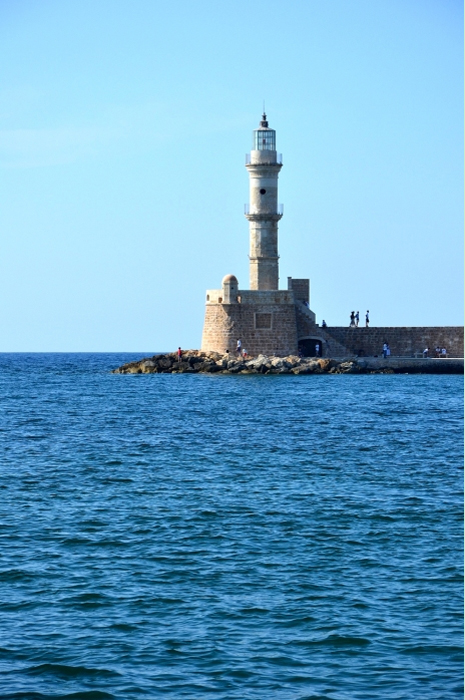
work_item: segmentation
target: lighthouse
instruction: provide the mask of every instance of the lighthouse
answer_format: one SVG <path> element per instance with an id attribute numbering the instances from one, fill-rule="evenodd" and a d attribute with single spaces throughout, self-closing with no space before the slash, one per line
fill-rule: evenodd
<path id="1" fill-rule="evenodd" d="M 278 203 L 278 178 L 282 165 L 282 160 L 276 149 L 276 131 L 270 128 L 264 112 L 259 125 L 253 132 L 253 148 L 246 158 L 246 167 L 249 173 L 250 195 L 245 214 L 249 222 L 250 236 L 249 260 L 250 274 L 250 284 L 249 289 L 240 286 L 237 276 L 230 273 L 223 277 L 221 289 L 206 289 L 205 318 L 201 346 L 203 351 L 213 351 L 225 355 L 227 359 L 236 349 L 238 339 L 251 357 L 261 354 L 285 357 L 296 354 L 299 350 L 304 354 L 315 353 L 315 347 L 323 348 L 322 337 L 316 325 L 315 315 L 309 308 L 309 280 L 288 277 L 286 290 L 279 288 L 278 222 L 282 217 L 282 208 Z"/>
<path id="2" fill-rule="evenodd" d="M 282 157 L 276 153 L 276 131 L 270 128 L 264 112 L 259 127 L 253 131 L 253 148 L 246 158 L 246 167 L 249 173 L 250 187 L 249 205 L 246 205 L 245 215 L 249 222 L 250 234 L 250 289 L 267 291 L 279 289 L 278 222 L 282 217 L 282 207 L 278 207 L 278 178 L 282 165 Z"/>

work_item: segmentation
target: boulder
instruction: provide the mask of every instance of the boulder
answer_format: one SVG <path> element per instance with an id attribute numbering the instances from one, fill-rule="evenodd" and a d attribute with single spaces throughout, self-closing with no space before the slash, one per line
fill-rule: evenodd
<path id="1" fill-rule="evenodd" d="M 242 364 L 236 364 L 232 366 L 228 366 L 228 372 L 234 374 L 238 373 L 243 369 L 245 369 L 245 366 Z"/>
<path id="2" fill-rule="evenodd" d="M 328 362 L 327 367 L 331 373 L 331 370 L 336 369 L 339 365 L 340 364 L 338 360 L 332 359 L 326 359 L 327 364 Z"/>
<path id="3" fill-rule="evenodd" d="M 305 365 L 308 369 L 310 374 L 317 371 L 321 369 L 320 361 L 316 360 L 310 360 L 306 362 L 305 361 Z"/>
<path id="4" fill-rule="evenodd" d="M 172 359 L 168 357 L 162 357 L 158 359 L 157 364 L 159 368 L 164 370 L 168 369 L 172 367 L 173 363 Z"/>
<path id="5" fill-rule="evenodd" d="M 312 369 L 311 371 L 307 366 L 303 365 L 299 366 L 296 366 L 289 370 L 290 372 L 291 373 L 295 375 L 306 374 L 312 373 Z"/>
<path id="6" fill-rule="evenodd" d="M 290 369 L 299 365 L 301 361 L 300 357 L 294 356 L 288 356 L 284 358 L 283 359 L 283 365 L 288 368 Z"/>
<path id="7" fill-rule="evenodd" d="M 316 362 L 323 371 L 328 371 L 331 365 L 330 366 L 331 361 L 328 359 L 317 359 Z"/>
<path id="8" fill-rule="evenodd" d="M 195 368 L 198 372 L 203 372 L 212 373 L 220 371 L 220 368 L 217 363 L 211 360 L 206 360 L 200 363 L 196 363 Z"/>
<path id="9" fill-rule="evenodd" d="M 183 371 L 190 370 L 192 369 L 188 361 L 182 361 L 181 362 L 177 362 L 173 363 L 173 369 L 174 369 L 178 371 Z"/>
<path id="10" fill-rule="evenodd" d="M 278 357 L 271 360 L 271 366 L 278 369 L 283 367 L 283 359 Z"/>
<path id="11" fill-rule="evenodd" d="M 340 363 L 338 369 L 340 373 L 359 373 L 360 369 L 354 361 L 347 361 L 349 362 L 344 362 Z"/>

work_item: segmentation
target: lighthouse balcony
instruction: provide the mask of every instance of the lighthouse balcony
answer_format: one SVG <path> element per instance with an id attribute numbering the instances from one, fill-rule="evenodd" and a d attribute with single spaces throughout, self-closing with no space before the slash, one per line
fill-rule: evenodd
<path id="1" fill-rule="evenodd" d="M 278 221 L 282 218 L 283 214 L 283 204 L 279 204 L 276 211 L 264 212 L 250 211 L 250 204 L 244 204 L 244 214 L 246 218 L 250 221 Z"/>

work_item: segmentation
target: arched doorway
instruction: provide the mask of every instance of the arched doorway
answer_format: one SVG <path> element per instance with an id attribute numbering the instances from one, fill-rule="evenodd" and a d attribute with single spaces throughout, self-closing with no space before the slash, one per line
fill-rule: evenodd
<path id="1" fill-rule="evenodd" d="M 304 339 L 299 339 L 298 344 L 299 350 L 302 354 L 303 357 L 323 357 L 323 340 L 320 338 L 302 338 Z"/>

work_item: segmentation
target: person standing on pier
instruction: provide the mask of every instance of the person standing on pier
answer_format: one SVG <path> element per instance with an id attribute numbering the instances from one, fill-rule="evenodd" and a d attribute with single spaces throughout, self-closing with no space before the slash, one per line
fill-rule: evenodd
<path id="1" fill-rule="evenodd" d="M 369 326 L 369 310 L 367 310 L 365 319 L 366 325 L 365 323 L 367 329 Z"/>

